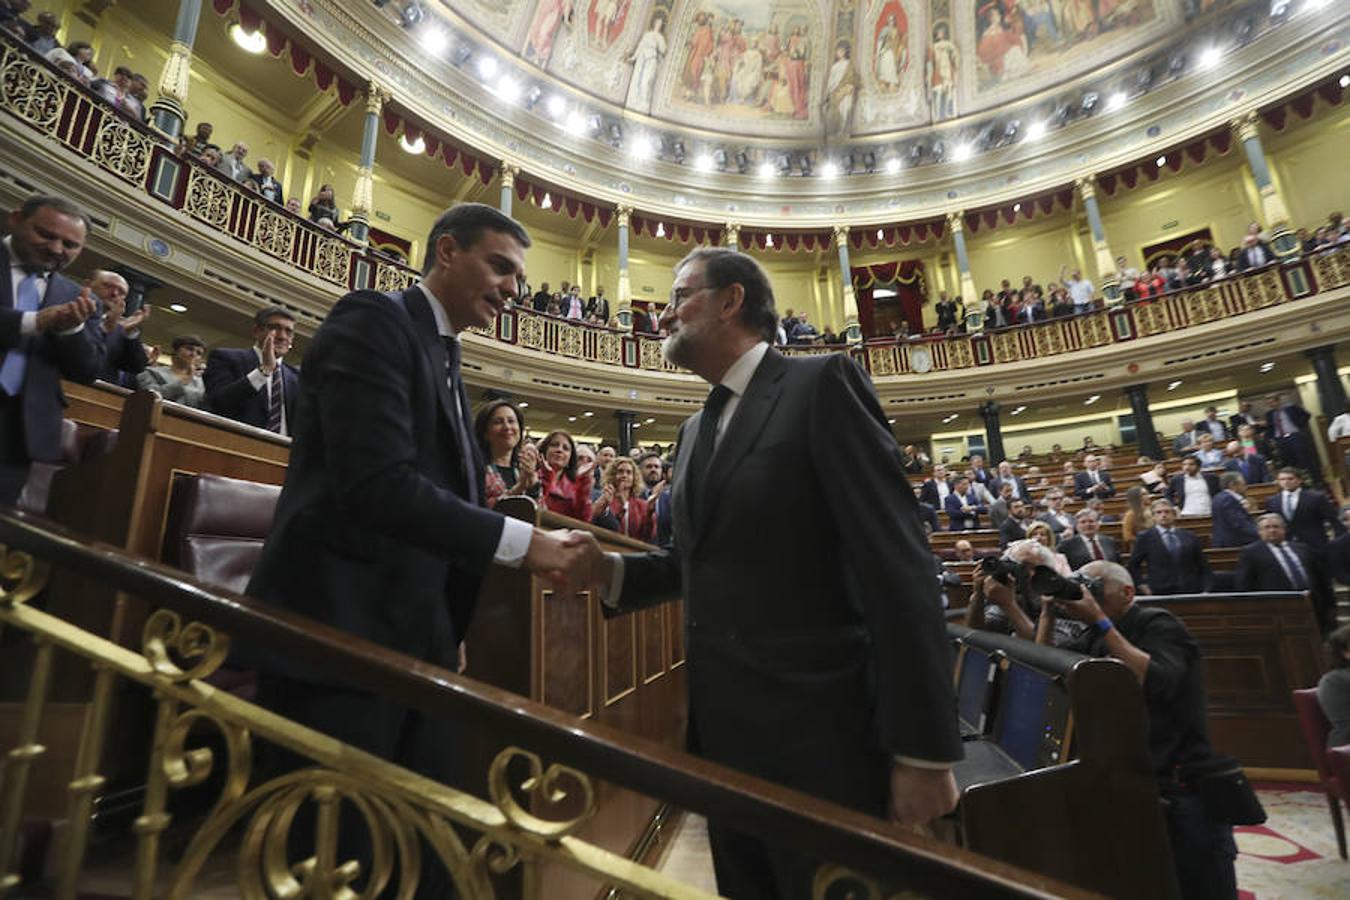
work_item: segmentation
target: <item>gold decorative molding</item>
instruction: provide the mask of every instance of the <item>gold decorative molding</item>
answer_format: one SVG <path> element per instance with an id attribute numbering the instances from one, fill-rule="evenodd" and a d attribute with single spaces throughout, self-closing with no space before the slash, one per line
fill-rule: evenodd
<path id="1" fill-rule="evenodd" d="M 631 216 L 634 209 L 630 206 L 621 204 L 616 207 L 616 221 L 618 228 L 627 229 L 630 227 Z"/>
<path id="2" fill-rule="evenodd" d="M 176 40 L 171 43 L 166 61 L 159 80 L 158 91 L 161 99 L 171 101 L 181 106 L 185 106 L 188 98 L 190 83 L 190 76 L 193 51 L 189 45 Z"/>
<path id="3" fill-rule="evenodd" d="M 381 114 L 385 103 L 391 98 L 390 93 L 375 82 L 370 82 L 367 86 L 365 94 L 365 110 L 368 115 L 373 114 L 377 116 Z"/>
<path id="4" fill-rule="evenodd" d="M 726 222 L 724 228 L 724 246 L 734 249 L 739 248 L 739 238 L 741 227 L 739 223 L 735 222 Z"/>
<path id="5" fill-rule="evenodd" d="M 1229 126 L 1235 136 L 1240 142 L 1245 143 L 1250 140 L 1260 140 L 1260 119 L 1258 113 L 1254 110 L 1250 110 L 1229 122 Z"/>
<path id="6" fill-rule="evenodd" d="M 945 219 L 946 229 L 953 235 L 963 233 L 964 229 L 963 219 L 964 215 L 964 210 L 959 210 L 945 214 Z"/>
<path id="7" fill-rule="evenodd" d="M 362 166 L 358 168 L 356 181 L 352 191 L 351 208 L 351 218 L 368 220 L 373 210 L 373 169 L 369 166 Z"/>

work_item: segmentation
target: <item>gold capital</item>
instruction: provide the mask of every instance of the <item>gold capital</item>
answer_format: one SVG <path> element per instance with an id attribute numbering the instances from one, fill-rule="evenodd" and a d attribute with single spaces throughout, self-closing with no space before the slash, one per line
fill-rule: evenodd
<path id="1" fill-rule="evenodd" d="M 1233 120 L 1229 123 L 1231 129 L 1240 142 L 1244 143 L 1250 140 L 1259 139 L 1260 135 L 1259 122 L 1259 117 L 1256 112 L 1252 110 Z"/>
<path id="2" fill-rule="evenodd" d="M 727 222 L 724 227 L 724 246 L 735 248 L 739 246 L 739 234 L 741 227 L 739 223 L 733 222 Z"/>
<path id="3" fill-rule="evenodd" d="M 379 115 L 382 111 L 383 104 L 389 99 L 389 94 L 373 82 L 368 84 L 366 91 L 366 113 Z"/>
<path id="4" fill-rule="evenodd" d="M 1089 175 L 1075 180 L 1075 188 L 1079 196 L 1084 203 L 1095 197 L 1095 176 Z"/>
<path id="5" fill-rule="evenodd" d="M 947 214 L 945 219 L 947 228 L 952 234 L 963 233 L 964 228 L 963 223 L 964 211 L 957 211 Z"/>
<path id="6" fill-rule="evenodd" d="M 515 178 L 519 173 L 519 167 L 506 161 L 502 161 L 499 167 L 499 171 L 501 182 L 501 187 L 505 189 L 513 188 Z"/>
<path id="7" fill-rule="evenodd" d="M 631 215 L 634 209 L 630 206 L 621 204 L 616 207 L 618 227 L 625 229 L 629 228 Z"/>
<path id="8" fill-rule="evenodd" d="M 844 247 L 847 243 L 850 230 L 850 226 L 846 224 L 837 224 L 833 226 L 832 231 L 837 246 Z"/>

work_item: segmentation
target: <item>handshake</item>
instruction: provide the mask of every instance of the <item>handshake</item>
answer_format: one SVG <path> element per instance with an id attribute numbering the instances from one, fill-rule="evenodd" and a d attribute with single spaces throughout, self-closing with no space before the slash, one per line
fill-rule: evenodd
<path id="1" fill-rule="evenodd" d="M 556 591 L 570 593 L 594 584 L 608 584 L 612 568 L 593 534 L 576 530 L 546 530 L 536 527 L 523 563 L 526 569 L 552 583 Z"/>

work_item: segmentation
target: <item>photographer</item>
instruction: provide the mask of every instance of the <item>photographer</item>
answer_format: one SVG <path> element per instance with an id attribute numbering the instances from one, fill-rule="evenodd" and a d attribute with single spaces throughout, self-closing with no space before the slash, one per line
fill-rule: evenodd
<path id="1" fill-rule="evenodd" d="M 1062 647 L 1076 640 L 1085 629 L 1084 625 L 1069 618 L 1055 616 L 1036 588 L 1044 577 L 1042 569 L 1061 578 L 1059 556 L 1039 541 L 1029 539 L 1012 542 L 1000 558 L 983 560 L 976 568 L 974 586 L 965 623 L 967 627 L 1012 634 L 1029 641 Z"/>
<path id="2" fill-rule="evenodd" d="M 1061 595 L 1045 605 L 1043 617 L 1070 618 L 1087 626 L 1078 642 L 1067 649 L 1121 661 L 1141 682 L 1147 711 L 1149 754 L 1159 784 L 1178 881 L 1184 898 L 1236 898 L 1234 860 L 1236 852 L 1231 825 L 1263 820 L 1263 813 L 1233 760 L 1214 756 L 1206 732 L 1206 706 L 1199 647 L 1182 623 L 1162 608 L 1135 606 L 1135 587 L 1127 570 L 1118 564 L 1097 560 L 1084 566 L 1078 575 L 1100 580 L 1095 584 L 1078 584 L 1078 598 L 1069 601 Z M 1254 813 L 1249 807 L 1234 811 L 1246 801 L 1262 819 L 1247 818 Z"/>

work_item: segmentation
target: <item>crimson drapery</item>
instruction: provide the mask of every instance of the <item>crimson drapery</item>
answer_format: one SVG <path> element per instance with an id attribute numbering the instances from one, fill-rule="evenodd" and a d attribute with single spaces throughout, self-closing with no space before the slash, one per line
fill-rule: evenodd
<path id="1" fill-rule="evenodd" d="M 275 58 L 279 58 L 289 49 L 290 67 L 297 76 L 304 76 L 309 72 L 312 65 L 315 82 L 320 91 L 326 91 L 336 83 L 339 102 L 344 106 L 351 105 L 357 93 L 355 86 L 338 75 L 321 61 L 314 59 L 309 49 L 294 42 L 275 24 L 267 20 L 253 7 L 238 0 L 213 0 L 213 9 L 222 17 L 238 7 L 239 24 L 246 31 L 252 33 L 261 30 L 265 38 L 268 52 Z"/>
<path id="2" fill-rule="evenodd" d="M 902 246 L 941 238 L 945 229 L 945 221 L 940 219 L 934 221 L 888 226 L 857 226 L 850 231 L 849 240 L 853 248 L 860 249 L 865 245 L 870 248 Z"/>
<path id="3" fill-rule="evenodd" d="M 876 318 L 876 304 L 874 293 L 879 288 L 892 288 L 896 294 L 895 299 L 903 319 L 907 322 L 912 333 L 923 332 L 922 307 L 927 301 L 923 262 L 919 260 L 905 260 L 868 266 L 852 267 L 850 273 L 858 306 L 859 322 L 864 338 L 890 334 L 889 322 L 877 323 Z"/>

